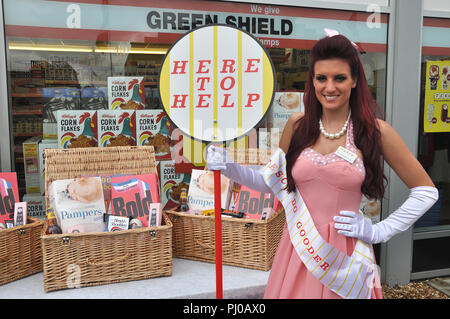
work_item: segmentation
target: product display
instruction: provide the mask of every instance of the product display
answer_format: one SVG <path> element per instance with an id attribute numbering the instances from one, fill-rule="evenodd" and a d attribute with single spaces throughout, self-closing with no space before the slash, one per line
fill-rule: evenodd
<path id="1" fill-rule="evenodd" d="M 84 177 L 82 178 L 59 180 L 53 181 L 49 186 L 49 199 L 50 205 L 54 210 L 58 223 L 61 228 L 63 233 L 78 232 L 100 232 L 104 230 L 103 216 L 106 212 L 101 181 L 100 177 Z"/>
<path id="2" fill-rule="evenodd" d="M 213 171 L 193 169 L 189 186 L 188 195 L 188 205 L 190 210 L 201 210 L 214 209 L 214 176 Z M 231 194 L 231 189 L 230 180 L 221 174 L 221 203 L 222 209 L 227 209 Z"/>
<path id="3" fill-rule="evenodd" d="M 111 200 L 112 214 L 118 216 L 131 216 L 140 220 L 143 227 L 148 227 L 148 223 L 150 212 L 150 203 L 160 203 L 159 191 L 158 190 L 159 186 L 157 174 L 145 174 L 141 175 L 115 176 L 111 177 Z"/>
<path id="4" fill-rule="evenodd" d="M 96 147 L 98 138 L 97 125 L 97 111 L 77 110 L 79 111 L 57 111 L 57 130 L 58 144 L 59 148 Z"/>
<path id="5" fill-rule="evenodd" d="M 97 110 L 98 144 L 99 147 L 126 146 L 136 146 L 136 118 L 135 111 L 131 110 L 123 110 L 118 109 L 114 110 Z"/>
<path id="6" fill-rule="evenodd" d="M 26 224 L 27 220 L 27 203 L 25 202 L 17 202 L 15 203 L 14 220 L 14 226 L 21 226 Z"/>
<path id="7" fill-rule="evenodd" d="M 19 201 L 18 189 L 17 184 L 17 176 L 15 172 L 9 173 L 5 172 L 1 172 L 0 175 L 0 223 L 6 224 L 6 220 L 14 220 L 14 215 L 15 203 Z"/>

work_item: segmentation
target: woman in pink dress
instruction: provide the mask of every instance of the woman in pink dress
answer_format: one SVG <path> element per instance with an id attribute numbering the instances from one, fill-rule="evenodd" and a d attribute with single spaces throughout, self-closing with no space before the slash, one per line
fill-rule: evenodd
<path id="1" fill-rule="evenodd" d="M 437 199 L 437 191 L 428 175 L 395 130 L 384 121 L 375 117 L 376 106 L 368 87 L 356 45 L 341 35 L 332 35 L 319 40 L 311 51 L 311 65 L 304 95 L 305 113 L 295 113 L 287 120 L 279 145 L 286 156 L 287 191 L 292 192 L 298 189 L 308 209 L 317 231 L 324 240 L 349 257 L 353 254 L 358 239 L 369 245 L 386 241 L 396 234 L 407 229 L 431 207 Z M 328 299 L 341 297 L 327 287 L 308 270 L 295 250 L 286 225 L 275 256 L 264 298 L 301 298 Z M 384 192 L 384 178 L 381 158 L 387 162 L 410 189 L 411 193 L 404 203 L 386 219 L 375 225 L 358 213 L 363 193 L 369 199 L 382 199 Z M 222 148 L 210 146 L 207 153 L 207 165 L 209 169 L 220 169 L 226 177 L 259 191 L 272 192 L 260 172 L 237 164 L 230 160 Z M 382 298 L 379 275 L 376 271 L 370 298 Z"/>

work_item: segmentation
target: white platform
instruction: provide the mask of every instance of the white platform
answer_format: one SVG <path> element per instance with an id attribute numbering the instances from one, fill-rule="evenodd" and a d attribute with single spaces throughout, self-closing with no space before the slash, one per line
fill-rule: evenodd
<path id="1" fill-rule="evenodd" d="M 145 298 L 152 299 L 194 299 L 201 298 L 212 299 L 216 298 L 216 281 L 215 264 L 174 258 L 172 276 L 105 285 L 61 290 L 44 293 L 43 272 L 0 286 L 0 299 L 47 299 L 126 299 L 130 298 L 135 299 Z M 223 299 L 258 299 L 263 297 L 270 271 L 261 271 L 237 267 L 223 266 Z"/>

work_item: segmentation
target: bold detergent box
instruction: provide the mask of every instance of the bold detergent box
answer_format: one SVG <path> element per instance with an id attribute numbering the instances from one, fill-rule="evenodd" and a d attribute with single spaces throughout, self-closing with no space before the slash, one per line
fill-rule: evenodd
<path id="1" fill-rule="evenodd" d="M 142 222 L 143 227 L 148 227 L 148 222 L 151 203 L 160 203 L 158 174 L 144 174 L 142 175 L 112 176 L 111 179 L 111 206 L 113 215 L 126 217 L 131 216 L 138 219 Z"/>
<path id="2" fill-rule="evenodd" d="M 14 220 L 14 213 L 15 203 L 19 202 L 19 198 L 17 180 L 17 176 L 15 172 L 2 172 L 0 175 L 0 223 L 5 224 L 5 220 Z"/>

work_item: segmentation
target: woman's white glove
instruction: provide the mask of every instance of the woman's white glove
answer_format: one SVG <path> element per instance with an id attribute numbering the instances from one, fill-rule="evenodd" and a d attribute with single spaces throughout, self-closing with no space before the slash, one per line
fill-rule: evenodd
<path id="1" fill-rule="evenodd" d="M 236 182 L 242 185 L 244 185 L 254 190 L 266 193 L 273 193 L 270 187 L 266 184 L 262 175 L 260 172 L 249 167 L 243 166 L 236 163 L 228 157 L 225 149 L 214 145 L 212 145 L 207 148 L 206 158 L 207 168 L 210 170 L 220 170 L 223 175 Z"/>
<path id="2" fill-rule="evenodd" d="M 438 191 L 435 187 L 427 186 L 419 186 L 411 189 L 411 192 L 408 198 L 400 207 L 381 222 L 374 224 L 361 214 L 349 211 L 341 211 L 339 216 L 334 216 L 335 228 L 338 229 L 338 233 L 349 237 L 353 237 L 369 244 L 374 244 L 387 241 L 395 235 L 406 230 L 412 225 L 425 213 L 431 208 L 438 198 Z"/>

